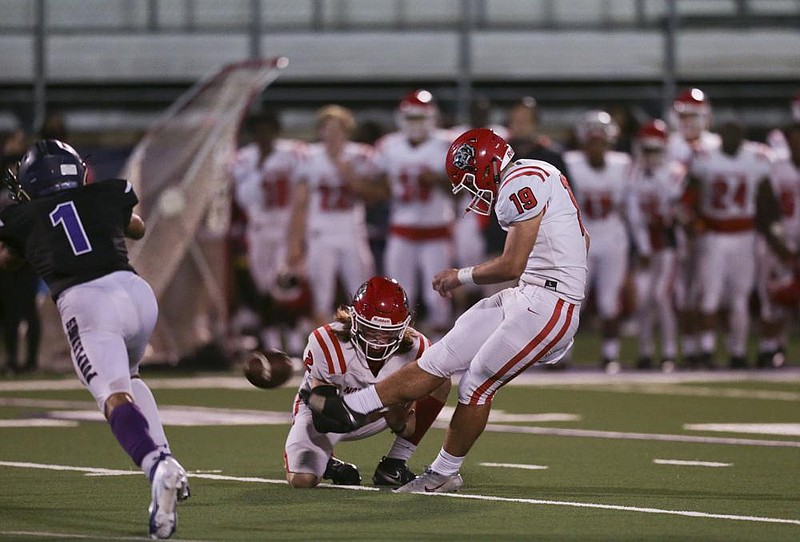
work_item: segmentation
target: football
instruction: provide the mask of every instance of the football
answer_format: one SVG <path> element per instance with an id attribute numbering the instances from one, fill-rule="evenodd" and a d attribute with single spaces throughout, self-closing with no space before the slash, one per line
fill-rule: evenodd
<path id="1" fill-rule="evenodd" d="M 291 359 L 286 353 L 279 350 L 268 350 L 264 352 L 254 351 L 248 354 L 244 362 L 243 369 L 245 376 L 250 383 L 259 388 L 274 388 L 280 386 L 286 382 L 292 374 L 293 368 Z"/>

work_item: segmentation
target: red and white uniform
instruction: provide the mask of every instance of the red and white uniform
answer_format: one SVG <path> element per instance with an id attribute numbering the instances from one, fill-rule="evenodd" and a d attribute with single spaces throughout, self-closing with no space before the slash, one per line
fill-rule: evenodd
<path id="1" fill-rule="evenodd" d="M 605 166 L 600 171 L 591 167 L 584 152 L 579 150 L 564 153 L 564 161 L 570 173 L 570 182 L 581 209 L 583 222 L 592 237 L 589 255 L 589 274 L 586 286 L 594 289 L 599 314 L 605 319 L 615 319 L 620 311 L 620 293 L 626 276 L 628 265 L 629 237 L 623 216 L 626 208 L 631 160 L 629 154 L 613 151 L 605 152 Z"/>
<path id="2" fill-rule="evenodd" d="M 423 185 L 419 181 L 419 175 L 424 172 L 431 172 L 445 176 L 445 160 L 450 144 L 446 132 L 437 131 L 427 139 L 413 146 L 401 131 L 389 134 L 378 141 L 374 158 L 376 166 L 388 179 L 391 191 L 389 231 L 384 257 L 384 267 L 386 274 L 404 285 L 412 306 L 417 305 L 419 293 L 416 278 L 420 273 L 425 304 L 428 310 L 428 323 L 434 327 L 443 328 L 450 324 L 451 312 L 449 300 L 439 296 L 429 285 L 438 271 L 452 265 L 452 229 L 455 216 L 453 197 L 445 187 Z"/>
<path id="3" fill-rule="evenodd" d="M 414 346 L 404 354 L 394 353 L 375 376 L 368 367 L 361 351 L 355 348 L 352 342 L 339 340 L 333 330 L 342 330 L 344 325 L 339 322 L 333 322 L 315 329 L 310 335 L 303 356 L 306 370 L 300 389 L 311 389 L 312 379 L 334 385 L 346 394 L 365 388 L 386 378 L 420 357 L 430 346 L 430 341 L 422 334 L 415 332 Z M 321 478 L 334 447 L 338 442 L 362 439 L 387 429 L 386 421 L 381 418 L 348 434 L 318 433 L 313 426 L 311 412 L 307 405 L 296 394 L 292 411 L 292 424 L 285 445 L 285 457 L 287 472 L 311 472 Z"/>
<path id="4" fill-rule="evenodd" d="M 674 285 L 677 274 L 676 240 L 675 236 L 677 213 L 680 198 L 685 188 L 686 168 L 677 161 L 671 161 L 649 170 L 637 163 L 631 171 L 630 188 L 634 199 L 641 210 L 643 233 L 647 235 L 652 252 L 649 266 L 637 272 L 639 343 L 639 356 L 652 357 L 654 352 L 653 325 L 658 321 L 661 336 L 662 358 L 674 360 L 677 354 L 677 325 L 673 304 Z"/>
<path id="5" fill-rule="evenodd" d="M 292 180 L 305 151 L 305 144 L 296 141 L 279 139 L 274 142 L 274 149 L 268 156 L 263 157 L 257 144 L 253 143 L 241 148 L 230 168 L 234 183 L 234 196 L 237 204 L 247 216 L 246 239 L 250 273 L 260 293 L 268 293 L 278 273 L 285 263 L 287 246 L 286 235 L 291 208 L 291 198 Z"/>
<path id="6" fill-rule="evenodd" d="M 707 131 L 703 131 L 698 139 L 691 142 L 687 141 L 681 133 L 676 131 L 671 133 L 668 138 L 667 145 L 667 156 L 669 160 L 677 161 L 688 167 L 694 156 L 697 152 L 704 151 L 711 151 L 719 149 L 721 145 L 721 139 L 719 135 L 715 133 Z"/>
<path id="7" fill-rule="evenodd" d="M 455 266 L 459 268 L 473 266 L 486 260 L 486 244 L 483 232 L 488 223 L 488 218 L 473 212 L 466 212 L 456 217 L 454 230 Z M 466 209 L 473 197 L 468 193 L 464 193 L 456 202 L 456 209 Z M 450 129 L 448 132 L 451 142 L 470 128 L 466 126 L 459 126 Z M 508 139 L 508 130 L 500 125 L 492 125 L 487 127 L 504 139 Z M 481 287 L 472 286 L 476 289 Z"/>
<path id="8" fill-rule="evenodd" d="M 789 155 L 781 154 L 772 165 L 770 172 L 770 181 L 772 189 L 780 204 L 781 214 L 781 225 L 786 236 L 790 250 L 797 252 L 800 247 L 800 168 L 794 163 Z M 775 254 L 768 246 L 764 238 L 758 235 L 757 242 L 758 282 L 757 287 L 760 300 L 762 317 L 769 322 L 788 316 L 790 309 L 785 306 L 776 304 L 769 295 L 769 291 L 791 282 L 794 278 L 794 269 Z"/>
<path id="9" fill-rule="evenodd" d="M 325 314 L 333 310 L 337 273 L 341 278 L 347 291 L 353 292 L 374 273 L 374 262 L 369 248 L 363 201 L 349 189 L 322 143 L 310 144 L 306 158 L 300 167 L 295 181 L 308 184 L 310 198 L 307 214 L 306 239 L 307 252 L 306 264 L 313 296 L 314 313 Z M 351 164 L 357 176 L 372 176 L 371 149 L 365 145 L 349 141 L 342 151 L 342 160 Z"/>
<path id="10" fill-rule="evenodd" d="M 555 363 L 565 355 L 572 344 L 579 320 L 580 304 L 584 297 L 587 269 L 585 238 L 579 210 L 566 180 L 558 169 L 546 162 L 534 160 L 519 160 L 504 172 L 495 202 L 495 210 L 500 226 L 506 229 L 513 223 L 530 219 L 544 212 L 537 237 L 518 286 L 506 289 L 475 304 L 458 319 L 451 331 L 424 353 L 419 362 L 420 369 L 446 378 L 457 372 L 466 371 L 459 384 L 459 403 L 480 405 L 490 402 L 498 389 L 534 363 Z"/>
<path id="11" fill-rule="evenodd" d="M 744 355 L 748 323 L 748 299 L 755 282 L 755 234 L 754 225 L 757 189 L 760 182 L 768 177 L 770 170 L 770 159 L 765 145 L 744 141 L 735 156 L 727 155 L 720 150 L 698 153 L 692 163 L 691 174 L 700 180 L 700 216 L 706 228 L 698 242 L 698 279 L 700 287 L 699 308 L 702 313 L 714 313 L 719 309 L 724 296 L 731 309 L 731 320 L 736 323 L 731 330 L 731 351 L 734 356 Z"/>

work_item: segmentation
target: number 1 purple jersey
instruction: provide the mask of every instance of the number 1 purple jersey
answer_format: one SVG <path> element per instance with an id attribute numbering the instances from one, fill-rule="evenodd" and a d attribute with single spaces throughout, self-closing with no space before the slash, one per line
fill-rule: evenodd
<path id="1" fill-rule="evenodd" d="M 9 206 L 0 213 L 0 239 L 23 254 L 36 272 L 47 284 L 54 299 L 66 288 L 121 270 L 134 271 L 128 260 L 124 232 L 130 220 L 133 208 L 139 201 L 129 182 L 121 179 L 110 179 L 59 193 L 55 195 Z"/>

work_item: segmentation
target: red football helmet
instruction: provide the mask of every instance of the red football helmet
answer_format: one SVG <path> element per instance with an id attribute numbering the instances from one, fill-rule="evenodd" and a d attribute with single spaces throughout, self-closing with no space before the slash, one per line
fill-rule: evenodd
<path id="1" fill-rule="evenodd" d="M 510 145 L 502 138 L 488 128 L 477 128 L 466 131 L 453 142 L 446 156 L 446 172 L 453 186 L 453 193 L 457 195 L 462 189 L 467 191 L 474 196 L 467 209 L 488 217 L 498 189 L 501 171 L 511 162 L 514 152 Z"/>
<path id="2" fill-rule="evenodd" d="M 357 350 L 364 354 L 368 361 L 381 363 L 386 361 L 399 348 L 407 327 L 411 319 L 408 300 L 406 293 L 396 280 L 385 277 L 374 276 L 361 285 L 356 293 L 350 310 L 352 339 Z"/>
<path id="3" fill-rule="evenodd" d="M 638 156 L 644 163 L 646 167 L 654 167 L 662 162 L 664 158 L 667 145 L 668 135 L 668 128 L 665 122 L 660 119 L 654 119 L 642 125 L 637 134 L 635 142 L 635 151 Z"/>
<path id="4" fill-rule="evenodd" d="M 693 140 L 699 137 L 702 132 L 707 129 L 710 124 L 711 110 L 710 102 L 706 94 L 701 90 L 697 88 L 691 88 L 683 91 L 678 94 L 673 103 L 673 110 L 676 116 L 676 122 L 679 130 L 686 140 Z"/>
<path id="5" fill-rule="evenodd" d="M 598 138 L 603 140 L 609 145 L 614 145 L 619 134 L 619 127 L 608 112 L 600 110 L 592 110 L 585 113 L 576 125 L 576 134 L 578 141 L 581 145 L 585 145 L 590 139 Z"/>
<path id="6" fill-rule="evenodd" d="M 402 99 L 396 113 L 396 121 L 399 128 L 410 141 L 417 142 L 425 140 L 435 130 L 438 116 L 438 109 L 430 92 L 426 90 L 420 89 L 408 94 Z"/>

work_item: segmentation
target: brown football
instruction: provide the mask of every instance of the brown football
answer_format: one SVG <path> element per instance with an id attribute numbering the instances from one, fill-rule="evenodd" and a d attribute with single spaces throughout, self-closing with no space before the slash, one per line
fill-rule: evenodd
<path id="1" fill-rule="evenodd" d="M 290 377 L 293 371 L 293 367 L 291 359 L 286 353 L 279 350 L 269 350 L 264 352 L 254 351 L 248 354 L 244 362 L 243 369 L 245 376 L 250 383 L 259 388 L 275 388 L 285 383 Z"/>

